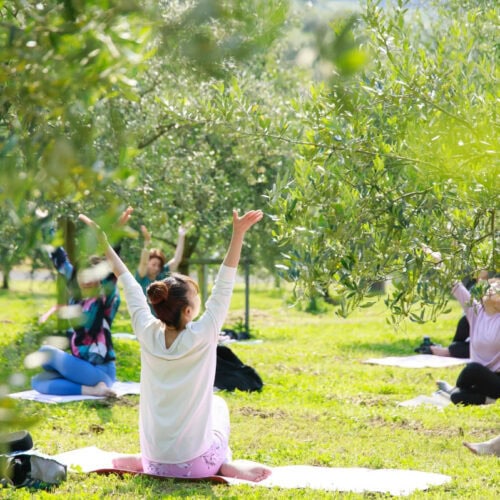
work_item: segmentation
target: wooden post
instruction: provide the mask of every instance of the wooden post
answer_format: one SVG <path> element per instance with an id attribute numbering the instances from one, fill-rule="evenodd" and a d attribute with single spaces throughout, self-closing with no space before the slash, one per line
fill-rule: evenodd
<path id="1" fill-rule="evenodd" d="M 245 332 L 248 336 L 250 335 L 249 318 L 249 313 L 250 305 L 249 307 L 250 293 L 250 261 L 246 258 L 244 262 L 245 282 L 245 320 L 244 324 Z"/>

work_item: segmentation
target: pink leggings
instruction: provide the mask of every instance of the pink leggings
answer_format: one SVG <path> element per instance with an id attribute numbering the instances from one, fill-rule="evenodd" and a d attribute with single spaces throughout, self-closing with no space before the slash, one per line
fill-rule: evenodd
<path id="1" fill-rule="evenodd" d="M 157 475 L 166 477 L 187 478 L 202 478 L 211 476 L 217 474 L 222 464 L 230 460 L 231 453 L 228 444 L 230 430 L 229 413 L 227 406 L 224 400 L 218 396 L 214 396 L 213 407 L 213 437 L 212 444 L 206 452 L 199 456 L 187 462 L 174 464 L 169 464 L 152 461 L 143 456 L 141 457 L 144 472 L 148 474 Z"/>

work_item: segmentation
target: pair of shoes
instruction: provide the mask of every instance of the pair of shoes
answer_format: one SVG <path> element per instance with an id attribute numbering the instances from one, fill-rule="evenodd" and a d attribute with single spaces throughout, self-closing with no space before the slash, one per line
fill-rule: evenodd
<path id="1" fill-rule="evenodd" d="M 433 354 L 431 350 L 430 346 L 426 345 L 422 345 L 420 346 L 414 350 L 416 353 L 421 354 Z"/>
<path id="2" fill-rule="evenodd" d="M 432 342 L 431 342 L 430 338 L 426 336 L 426 337 L 423 338 L 423 340 L 422 344 L 418 347 L 414 349 L 415 352 L 419 354 L 432 354 L 431 348 L 430 347 L 436 345 Z"/>

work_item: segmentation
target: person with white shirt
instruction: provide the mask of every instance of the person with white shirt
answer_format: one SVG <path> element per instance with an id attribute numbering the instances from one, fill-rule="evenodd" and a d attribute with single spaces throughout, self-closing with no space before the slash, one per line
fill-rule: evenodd
<path id="1" fill-rule="evenodd" d="M 264 216 L 260 210 L 252 210 L 241 217 L 233 210 L 233 232 L 230 244 L 204 312 L 198 320 L 201 303 L 197 284 L 190 277 L 176 274 L 152 283 L 147 290 L 147 297 L 157 317 L 153 315 L 141 287 L 108 243 L 105 235 L 93 221 L 84 215 L 79 216 L 80 220 L 94 228 L 98 237 L 105 248 L 106 256 L 123 287 L 134 331 L 141 345 L 140 444 L 143 470 L 147 473 L 169 477 L 200 478 L 218 474 L 259 482 L 271 474 L 271 469 L 261 464 L 245 460 L 232 461 L 228 444 L 230 430 L 228 409 L 224 400 L 213 394 L 218 337 L 229 307 L 245 233 Z"/>

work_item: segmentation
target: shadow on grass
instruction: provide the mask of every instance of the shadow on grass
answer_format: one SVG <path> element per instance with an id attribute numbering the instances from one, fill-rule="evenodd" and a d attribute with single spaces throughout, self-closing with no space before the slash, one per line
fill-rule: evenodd
<path id="1" fill-rule="evenodd" d="M 113 421 L 113 407 L 115 404 L 116 400 L 110 399 L 104 400 L 95 400 L 83 401 L 82 403 L 86 406 L 94 409 L 101 423 L 105 424 Z M 97 434 L 104 432 L 104 427 L 94 424 L 89 426 L 88 430 L 92 433 Z"/>
<path id="2" fill-rule="evenodd" d="M 389 342 L 372 342 L 374 343 L 366 342 L 362 343 L 356 342 L 342 347 L 341 350 L 345 352 L 349 351 L 350 353 L 357 352 L 361 354 L 378 354 L 386 356 L 407 356 L 415 354 L 414 350 L 419 344 L 418 340 L 414 341 L 407 339 L 401 339 Z"/>

